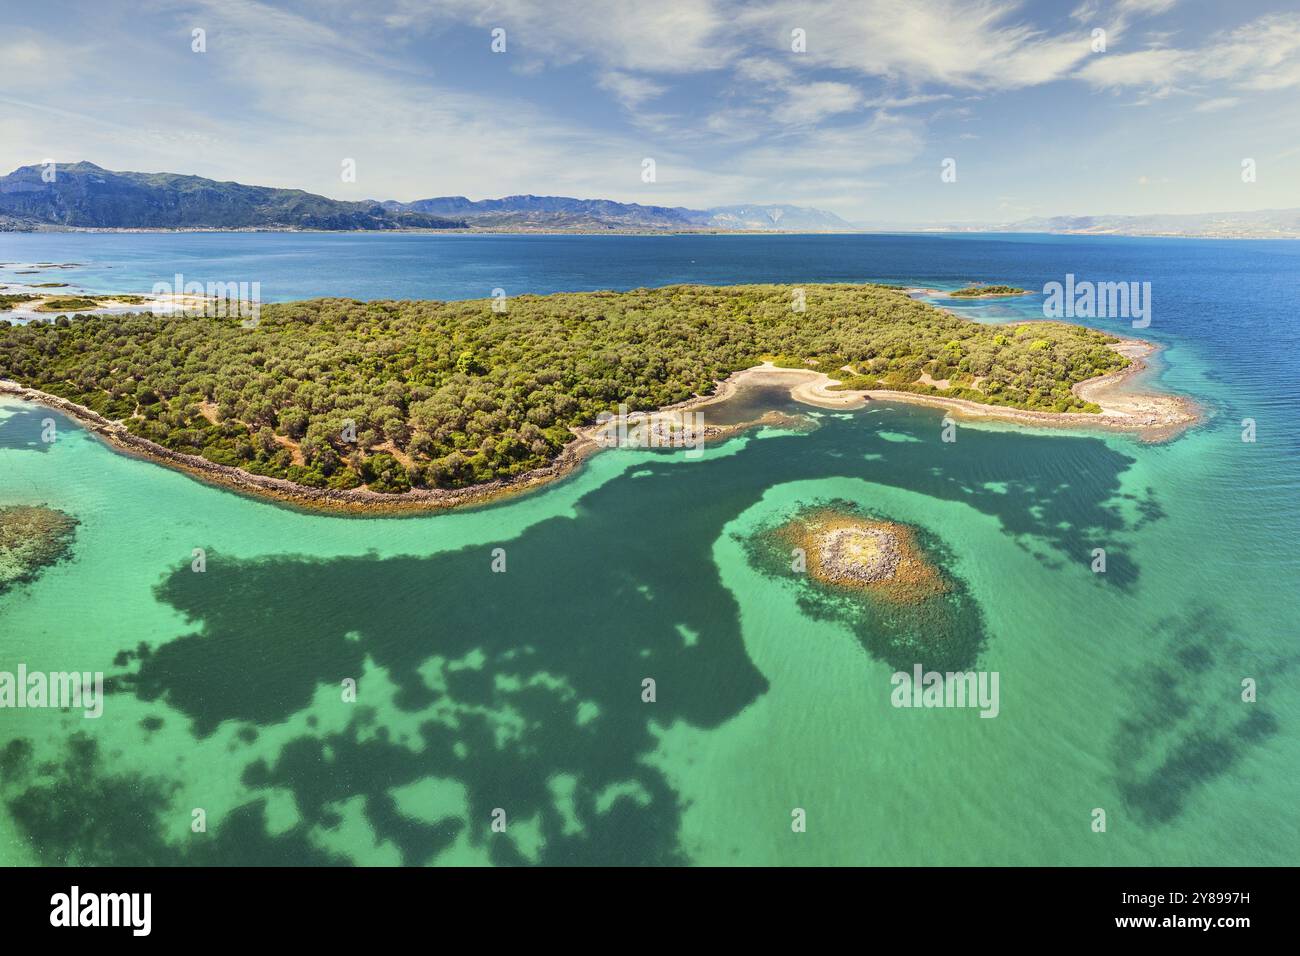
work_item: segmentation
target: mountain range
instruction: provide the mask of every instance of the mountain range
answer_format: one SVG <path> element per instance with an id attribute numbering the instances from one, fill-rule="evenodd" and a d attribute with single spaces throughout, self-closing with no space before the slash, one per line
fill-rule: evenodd
<path id="1" fill-rule="evenodd" d="M 552 196 L 518 195 L 474 202 L 462 196 L 431 198 L 408 203 L 384 202 L 383 207 L 396 211 L 411 211 L 463 219 L 473 227 L 495 230 L 543 230 L 604 231 L 608 230 L 842 232 L 853 231 L 853 227 L 837 215 L 817 209 L 780 204 L 723 206 L 700 210 L 683 207 L 650 206 L 599 199 L 580 199 Z"/>
<path id="2" fill-rule="evenodd" d="M 459 195 L 411 201 L 340 201 L 300 190 L 246 185 L 172 173 L 113 172 L 88 162 L 57 165 L 50 183 L 43 165 L 24 166 L 0 178 L 0 231 L 83 229 L 411 230 L 424 229 L 493 232 L 826 232 L 995 232 L 1235 238 L 1300 238 L 1300 209 L 1186 214 L 1067 216 L 1031 218 L 1008 222 L 850 222 L 824 210 L 783 204 L 747 204 L 696 209 L 555 196 L 520 195 L 475 201 Z"/>
<path id="3" fill-rule="evenodd" d="M 342 230 L 465 229 L 480 231 L 852 231 L 850 224 L 830 212 L 788 205 L 738 205 L 701 210 L 622 203 L 609 200 L 527 195 L 477 201 L 458 196 L 413 201 L 339 201 L 299 190 L 245 185 L 180 174 L 109 171 L 89 162 L 56 165 L 50 182 L 42 165 L 23 166 L 0 179 L 0 230 L 73 229 L 257 229 Z"/>
<path id="4" fill-rule="evenodd" d="M 168 229 L 214 228 L 221 229 L 290 228 L 334 230 L 386 230 L 406 228 L 464 228 L 464 222 L 407 211 L 385 209 L 377 203 L 333 200 L 299 190 L 252 186 L 170 173 L 113 172 L 87 162 L 56 165 L 52 182 L 47 182 L 43 165 L 23 166 L 0 179 L 0 217 L 6 218 L 10 229 L 46 227 L 89 228 Z"/>

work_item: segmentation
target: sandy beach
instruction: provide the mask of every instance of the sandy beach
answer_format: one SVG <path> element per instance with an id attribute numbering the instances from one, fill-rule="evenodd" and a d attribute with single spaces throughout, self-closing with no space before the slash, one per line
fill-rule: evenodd
<path id="1" fill-rule="evenodd" d="M 725 401 L 734 395 L 741 387 L 773 385 L 789 386 L 791 397 L 800 402 L 822 408 L 841 410 L 861 408 L 867 404 L 863 392 L 831 391 L 828 387 L 838 383 L 824 373 L 809 369 L 782 368 L 766 361 L 759 365 L 736 373 L 719 383 L 715 393 L 674 407 L 698 409 Z"/>
<path id="2" fill-rule="evenodd" d="M 1197 408 L 1190 400 L 1173 394 L 1137 391 L 1128 383 L 1148 367 L 1146 361 L 1159 347 L 1144 340 L 1124 339 L 1110 346 L 1132 362 L 1125 369 L 1079 383 L 1073 390 L 1075 396 L 1101 406 L 1101 413 L 1047 412 L 983 404 L 969 400 L 886 389 L 852 391 L 830 389 L 838 381 L 824 372 L 807 369 L 780 368 L 768 362 L 737 373 L 722 383 L 718 394 L 703 401 L 703 406 L 724 400 L 745 385 L 789 385 L 791 398 L 805 404 L 826 409 L 845 410 L 865 407 L 870 401 L 890 401 L 944 408 L 960 419 L 999 421 L 1036 426 L 1064 428 L 1096 428 L 1132 433 L 1145 442 L 1158 442 L 1172 438 L 1200 420 Z"/>
<path id="3" fill-rule="evenodd" d="M 31 295 L 31 300 L 15 304 L 8 310 L 0 311 L 0 318 L 18 322 L 38 320 L 52 320 L 61 314 L 107 315 L 146 312 L 167 316 L 178 314 L 204 315 L 218 307 L 216 301 L 194 293 L 149 293 L 100 296 L 96 293 L 84 293 L 65 288 L 52 290 L 39 287 L 9 284 L 0 286 L 0 295 Z M 61 300 L 79 299 L 88 294 L 98 296 L 92 308 L 60 310 L 50 310 L 47 304 Z"/>

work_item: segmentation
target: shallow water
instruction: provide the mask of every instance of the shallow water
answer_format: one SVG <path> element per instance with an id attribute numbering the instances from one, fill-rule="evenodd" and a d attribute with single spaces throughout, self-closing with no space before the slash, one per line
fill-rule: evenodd
<path id="1" fill-rule="evenodd" d="M 104 670 L 114 689 L 99 720 L 48 710 L 0 710 L 0 863 L 99 862 L 1122 864 L 1292 864 L 1300 847 L 1296 667 L 1300 464 L 1293 430 L 1300 352 L 1293 310 L 1300 286 L 1300 251 L 1285 243 L 925 239 L 858 244 L 821 237 L 743 237 L 745 254 L 691 237 L 662 255 L 693 255 L 709 281 L 751 280 L 768 260 L 767 281 L 848 277 L 934 284 L 971 278 L 1037 286 L 1066 272 L 1155 281 L 1155 322 L 1141 334 L 1168 346 L 1150 376 L 1201 401 L 1209 420 L 1174 443 L 1147 447 L 1127 438 L 965 424 L 944 444 L 939 410 L 877 404 L 853 413 L 794 407 L 818 428 L 749 432 L 688 459 L 681 451 L 603 451 L 570 478 L 522 499 L 453 515 L 366 520 L 304 515 L 235 495 L 111 451 L 62 417 L 0 399 L 0 503 L 50 503 L 81 519 L 72 559 L 0 597 L 0 669 Z M 1000 673 L 1000 714 L 890 706 L 892 664 L 876 656 L 850 622 L 810 606 L 805 583 L 754 565 L 746 545 L 753 534 L 810 503 L 838 498 L 929 532 L 979 608 L 969 633 L 978 669 Z M 625 286 L 691 279 L 649 259 L 614 257 L 628 239 L 570 238 L 520 268 L 542 289 L 604 284 L 617 260 Z M 38 237 L 0 237 L 0 261 L 86 261 L 105 274 L 128 266 L 95 237 L 55 236 L 60 248 L 23 246 Z M 1034 314 L 1033 298 L 961 306 L 984 321 Z M 247 255 L 293 237 L 237 237 Z M 1241 442 L 1241 417 L 1258 419 L 1259 441 Z M 1107 549 L 1107 573 L 1090 571 L 1093 548 Z M 1258 681 L 1258 702 L 1241 702 L 1244 677 Z M 41 442 L 42 421 L 57 418 L 57 441 Z M 192 549 L 206 549 L 207 571 L 191 571 Z M 1106 810 L 1107 832 L 1092 832 L 1093 809 Z M 791 832 L 794 809 L 806 811 L 807 832 Z M 505 549 L 506 573 L 492 572 L 494 548 Z M 343 701 L 342 681 L 357 680 L 357 701 Z M 655 679 L 656 701 L 642 702 L 643 679 Z M 192 832 L 195 808 L 205 811 L 207 832 Z M 455 270 L 437 281 L 466 286 Z"/>

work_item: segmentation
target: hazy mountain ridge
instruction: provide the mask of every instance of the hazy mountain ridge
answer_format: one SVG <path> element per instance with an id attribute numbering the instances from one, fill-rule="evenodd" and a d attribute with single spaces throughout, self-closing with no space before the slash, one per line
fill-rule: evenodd
<path id="1" fill-rule="evenodd" d="M 830 211 L 784 204 L 740 204 L 697 209 L 556 196 L 518 195 L 474 201 L 462 196 L 445 196 L 411 201 L 339 201 L 301 190 L 255 186 L 171 173 L 113 172 L 88 162 L 57 165 L 55 182 L 45 182 L 41 165 L 24 166 L 0 178 L 0 231 L 55 229 L 262 229 L 364 231 L 411 229 L 463 229 L 471 231 L 604 232 L 1005 232 L 1217 238 L 1300 238 L 1300 209 L 1184 214 L 1063 216 L 1029 218 L 1010 222 L 848 222 Z"/>
<path id="2" fill-rule="evenodd" d="M 853 227 L 837 215 L 821 210 L 782 204 L 725 206 L 699 210 L 682 207 L 651 206 L 603 199 L 584 199 L 556 196 L 515 195 L 496 199 L 474 201 L 462 196 L 439 197 L 404 203 L 391 201 L 381 204 L 387 209 L 408 210 L 464 218 L 473 226 L 504 229 L 509 227 L 680 230 L 853 231 Z"/>
<path id="3" fill-rule="evenodd" d="M 1269 210 L 1189 214 L 1066 216 L 1025 220 L 1005 228 L 1020 231 L 1039 231 L 1076 234 L 1214 237 L 1300 238 L 1300 209 Z"/>
<path id="4" fill-rule="evenodd" d="M 1175 214 L 1069 216 L 1038 217 L 1006 222 L 856 223 L 857 228 L 866 231 L 897 232 L 988 232 L 1203 238 L 1300 238 L 1300 209 L 1272 209 L 1251 211 Z"/>

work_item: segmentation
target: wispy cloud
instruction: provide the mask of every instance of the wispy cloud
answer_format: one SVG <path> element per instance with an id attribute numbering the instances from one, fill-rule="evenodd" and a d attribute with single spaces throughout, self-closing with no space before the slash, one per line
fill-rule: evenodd
<path id="1" fill-rule="evenodd" d="M 1208 38 L 1204 45 L 1196 48 L 1159 48 L 1095 58 L 1079 72 L 1079 77 L 1101 89 L 1139 88 L 1148 91 L 1168 90 L 1178 86 L 1193 88 L 1206 87 L 1264 91 L 1287 89 L 1300 85 L 1300 14 L 1270 15 L 1228 31 L 1221 31 Z"/>
<path id="2" fill-rule="evenodd" d="M 659 97 L 668 90 L 666 86 L 643 77 L 616 70 L 608 70 L 601 74 L 598 81 L 599 87 L 612 93 L 621 104 L 629 110 L 634 111 L 647 101 Z"/>

